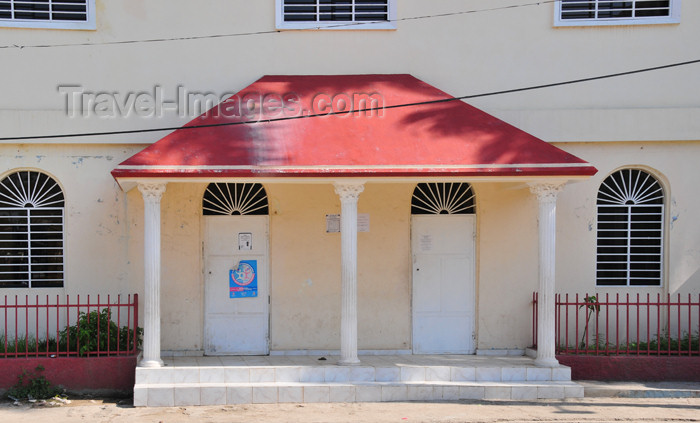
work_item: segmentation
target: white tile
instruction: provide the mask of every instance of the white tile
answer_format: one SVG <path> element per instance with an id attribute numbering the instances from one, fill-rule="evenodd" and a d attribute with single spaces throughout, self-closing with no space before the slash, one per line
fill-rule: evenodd
<path id="1" fill-rule="evenodd" d="M 496 382 L 501 381 L 501 368 L 495 367 L 476 367 L 476 381 L 483 381 Z"/>
<path id="2" fill-rule="evenodd" d="M 201 405 L 222 405 L 227 403 L 227 388 L 224 386 L 201 386 L 200 391 L 200 401 Z"/>
<path id="3" fill-rule="evenodd" d="M 511 395 L 511 399 L 516 400 L 536 400 L 538 395 L 538 391 L 536 386 L 514 386 L 510 388 L 512 392 Z"/>
<path id="4" fill-rule="evenodd" d="M 562 386 L 539 386 L 538 389 L 538 399 L 561 399 L 565 398 L 565 388 Z"/>
<path id="5" fill-rule="evenodd" d="M 571 368 L 569 367 L 559 367 L 557 368 L 553 368 L 552 371 L 552 380 L 555 381 L 570 381 L 571 379 Z"/>
<path id="6" fill-rule="evenodd" d="M 354 366 L 350 368 L 350 381 L 357 382 L 371 382 L 375 381 L 375 371 L 374 367 L 360 366 Z"/>
<path id="7" fill-rule="evenodd" d="M 242 357 L 238 356 L 224 356 L 226 357 L 221 357 L 220 360 L 223 366 L 246 366 L 248 365 Z"/>
<path id="8" fill-rule="evenodd" d="M 510 386 L 488 386 L 484 388 L 484 399 L 497 399 L 504 400 L 511 399 L 512 393 Z"/>
<path id="9" fill-rule="evenodd" d="M 303 386 L 279 386 L 278 391 L 279 403 L 303 403 Z"/>
<path id="10" fill-rule="evenodd" d="M 400 381 L 400 369 L 397 367 L 375 367 L 375 380 L 379 382 L 393 382 Z"/>
<path id="11" fill-rule="evenodd" d="M 225 371 L 223 367 L 201 367 L 199 370 L 199 383 L 225 383 Z"/>
<path id="12" fill-rule="evenodd" d="M 484 387 L 480 386 L 463 386 L 459 388 L 459 399 L 472 399 L 479 400 L 484 399 L 485 393 Z"/>
<path id="13" fill-rule="evenodd" d="M 218 367 L 222 366 L 221 358 L 212 356 L 207 356 L 205 357 L 197 357 L 196 360 L 198 367 Z"/>
<path id="14" fill-rule="evenodd" d="M 135 373 L 135 384 L 144 384 L 148 383 L 148 373 L 147 369 L 137 367 Z"/>
<path id="15" fill-rule="evenodd" d="M 258 368 L 252 367 L 254 368 L 250 368 L 250 383 L 260 383 L 275 382 L 275 368 Z"/>
<path id="16" fill-rule="evenodd" d="M 133 400 L 133 406 L 138 407 L 147 406 L 148 394 L 148 388 L 144 387 L 134 387 Z"/>
<path id="17" fill-rule="evenodd" d="M 421 382 L 425 381 L 426 374 L 425 367 L 416 367 L 404 366 L 400 368 L 400 372 L 401 381 L 406 382 Z"/>
<path id="18" fill-rule="evenodd" d="M 450 367 L 444 366 L 430 366 L 426 368 L 426 381 L 451 381 L 451 372 Z"/>
<path id="19" fill-rule="evenodd" d="M 300 382 L 324 382 L 325 378 L 325 369 L 321 367 L 300 367 Z"/>
<path id="20" fill-rule="evenodd" d="M 330 390 L 329 386 L 304 386 L 304 403 L 326 403 L 330 401 Z"/>
<path id="21" fill-rule="evenodd" d="M 565 398 L 583 398 L 584 396 L 584 387 L 579 385 L 577 386 L 566 386 L 565 389 Z"/>
<path id="22" fill-rule="evenodd" d="M 252 403 L 252 387 L 246 386 L 227 386 L 227 404 L 248 404 Z"/>
<path id="23" fill-rule="evenodd" d="M 452 400 L 452 401 L 461 399 L 460 398 L 460 387 L 456 386 L 444 386 L 440 389 L 442 390 L 441 394 L 441 399 L 446 400 Z M 437 387 L 434 389 L 438 389 Z"/>
<path id="24" fill-rule="evenodd" d="M 407 388 L 407 399 L 411 401 L 428 401 L 433 400 L 433 393 L 434 391 L 432 386 L 412 386 L 408 385 Z"/>
<path id="25" fill-rule="evenodd" d="M 355 393 L 356 395 L 355 387 L 350 385 L 337 385 L 335 386 L 331 385 L 329 392 L 329 402 L 344 402 L 346 403 L 355 402 Z"/>
<path id="26" fill-rule="evenodd" d="M 404 385 L 400 386 L 382 386 L 382 401 L 407 401 L 407 387 Z"/>
<path id="27" fill-rule="evenodd" d="M 170 377 L 172 383 L 199 383 L 199 367 L 179 367 L 172 369 Z"/>
<path id="28" fill-rule="evenodd" d="M 502 381 L 525 381 L 527 376 L 525 367 L 502 367 L 501 378 Z"/>
<path id="29" fill-rule="evenodd" d="M 382 398 L 382 393 L 381 386 L 356 385 L 356 402 L 381 402 Z"/>
<path id="30" fill-rule="evenodd" d="M 278 388 L 275 386 L 263 386 L 261 387 L 253 387 L 253 403 L 278 403 Z"/>
<path id="31" fill-rule="evenodd" d="M 475 368 L 471 367 L 451 367 L 451 381 L 475 381 L 476 377 L 476 373 Z"/>
<path id="32" fill-rule="evenodd" d="M 165 407 L 174 406 L 174 389 L 172 385 L 165 387 L 152 387 L 148 388 L 148 392 L 147 396 L 148 400 L 148 407 Z"/>
<path id="33" fill-rule="evenodd" d="M 529 367 L 527 370 L 527 381 L 551 381 L 552 373 L 551 368 L 546 368 Z"/>
<path id="34" fill-rule="evenodd" d="M 177 368 L 160 367 L 162 368 L 150 368 L 147 374 L 148 383 L 152 384 L 173 383 L 173 373 Z"/>
<path id="35" fill-rule="evenodd" d="M 325 367 L 325 382 L 348 382 L 350 379 L 350 367 Z"/>
<path id="36" fill-rule="evenodd" d="M 193 406 L 200 405 L 200 386 L 188 386 L 184 387 L 180 386 L 176 386 L 174 389 L 174 406 Z"/>
<path id="37" fill-rule="evenodd" d="M 275 370 L 275 382 L 300 382 L 300 367 L 277 367 Z"/>
<path id="38" fill-rule="evenodd" d="M 250 383 L 250 369 L 246 367 L 226 367 L 224 371 L 226 383 Z"/>

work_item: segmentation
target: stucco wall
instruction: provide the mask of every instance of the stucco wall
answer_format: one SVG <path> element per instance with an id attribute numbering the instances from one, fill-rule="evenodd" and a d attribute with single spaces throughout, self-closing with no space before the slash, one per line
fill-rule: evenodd
<path id="1" fill-rule="evenodd" d="M 340 213 L 340 202 L 331 184 L 311 185 L 278 184 L 267 187 L 271 203 L 271 256 L 272 272 L 271 334 L 273 350 L 319 349 L 338 349 L 340 345 L 340 233 L 326 233 L 326 214 Z M 370 214 L 370 231 L 358 233 L 358 345 L 360 349 L 410 349 L 410 205 L 411 187 L 404 184 L 367 184 L 365 190 L 359 197 L 358 212 Z"/>
<path id="2" fill-rule="evenodd" d="M 66 285 L 62 288 L 38 289 L 17 289 L 1 290 L 3 295 L 68 295 L 125 294 L 142 292 L 142 284 L 134 272 L 127 258 L 132 233 L 127 217 L 128 203 L 127 198 L 109 173 L 120 162 L 140 149 L 132 146 L 22 145 L 0 145 L 0 179 L 18 170 L 34 170 L 44 172 L 53 177 L 62 188 L 65 198 L 64 237 L 64 266 Z"/>
<path id="3" fill-rule="evenodd" d="M 0 28 L 2 46 L 108 42 L 271 31 L 263 34 L 172 41 L 74 47 L 2 49 L 3 80 L 0 84 L 0 125 L 5 135 L 115 130 L 178 125 L 196 117 L 178 118 L 180 110 L 164 111 L 163 118 L 143 117 L 65 118 L 66 96 L 59 93 L 57 86 L 76 85 L 91 93 L 120 93 L 123 100 L 129 93 L 152 92 L 159 85 L 165 102 L 175 102 L 179 85 L 192 92 L 221 94 L 235 92 L 265 74 L 409 73 L 453 95 L 470 95 L 577 79 L 696 59 L 698 50 L 700 3 L 683 1 L 680 24 L 553 28 L 554 3 L 397 22 L 396 31 L 275 31 L 275 1 L 211 0 L 204 4 L 161 0 L 124 0 L 116 2 L 97 0 L 97 31 L 36 30 Z M 694 140 L 700 128 L 696 65 L 580 84 L 472 99 L 472 103 L 547 141 Z M 476 1 L 452 0 L 397 0 L 397 19 L 512 6 L 512 0 L 492 0 L 486 5 Z M 79 138 L 73 142 L 142 143 L 158 140 L 162 132 L 119 136 Z"/>
<path id="4" fill-rule="evenodd" d="M 568 151 L 593 163 L 600 171 L 588 181 L 569 184 L 561 193 L 558 204 L 557 259 L 557 292 L 591 292 L 595 289 L 596 199 L 598 189 L 603 180 L 612 173 L 622 167 L 636 167 L 644 169 L 655 175 L 664 188 L 666 197 L 665 255 L 666 284 L 659 288 L 618 288 L 596 289 L 602 293 L 630 293 L 634 295 L 638 292 L 644 295 L 648 292 L 654 295 L 658 293 L 682 294 L 697 293 L 700 289 L 700 228 L 693 214 L 700 206 L 696 181 L 700 180 L 700 172 L 694 158 L 700 154 L 700 143 L 608 143 L 604 145 L 588 143 L 562 145 Z"/>

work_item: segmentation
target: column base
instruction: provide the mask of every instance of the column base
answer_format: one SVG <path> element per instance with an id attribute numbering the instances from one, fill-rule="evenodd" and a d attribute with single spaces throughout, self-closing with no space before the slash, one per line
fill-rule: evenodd
<path id="1" fill-rule="evenodd" d="M 342 359 L 337 362 L 337 365 L 344 366 L 355 366 L 361 364 L 360 360 L 356 358 L 354 359 Z"/>
<path id="2" fill-rule="evenodd" d="M 534 364 L 539 367 L 557 367 L 560 365 L 558 361 L 554 358 L 536 358 Z"/>
<path id="3" fill-rule="evenodd" d="M 162 360 L 158 359 L 154 359 L 148 360 L 144 359 L 137 365 L 140 367 L 154 368 L 158 367 L 162 367 L 164 366 L 164 362 Z"/>

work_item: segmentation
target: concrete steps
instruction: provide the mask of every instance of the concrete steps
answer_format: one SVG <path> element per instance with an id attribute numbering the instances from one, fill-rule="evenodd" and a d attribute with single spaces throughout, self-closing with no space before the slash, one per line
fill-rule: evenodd
<path id="1" fill-rule="evenodd" d="M 488 399 L 524 400 L 584 397 L 583 387 L 571 381 L 570 368 L 563 366 L 552 368 L 535 367 L 531 359 L 524 357 L 493 358 L 457 357 L 394 356 L 363 359 L 363 366 L 337 366 L 332 359 L 322 363 L 306 358 L 245 358 L 238 361 L 205 357 L 169 361 L 167 366 L 159 368 L 137 368 L 134 395 L 134 406 L 216 405 L 223 404 L 349 402 L 474 400 Z"/>

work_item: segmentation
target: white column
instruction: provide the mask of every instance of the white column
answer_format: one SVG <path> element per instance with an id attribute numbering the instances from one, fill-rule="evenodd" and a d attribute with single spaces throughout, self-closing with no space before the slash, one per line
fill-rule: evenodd
<path id="1" fill-rule="evenodd" d="M 143 357 L 139 365 L 143 367 L 159 367 L 163 365 L 160 355 L 160 284 L 161 256 L 161 226 L 160 219 L 161 211 L 160 202 L 166 187 L 166 183 L 144 183 L 137 186 L 142 195 L 144 202 L 144 280 L 145 290 L 144 312 Z"/>
<path id="2" fill-rule="evenodd" d="M 356 182 L 334 183 L 335 191 L 339 196 L 341 201 L 341 274 L 342 289 L 341 300 L 342 304 L 341 315 L 341 357 L 338 365 L 355 365 L 360 363 L 357 354 L 357 322 L 358 318 L 357 307 L 357 207 L 359 195 L 364 189 L 364 184 Z"/>
<path id="3" fill-rule="evenodd" d="M 539 235 L 539 287 L 538 310 L 537 343 L 537 353 L 535 364 L 544 367 L 554 367 L 560 365 L 555 357 L 555 251 L 556 229 L 556 201 L 558 193 L 564 186 L 565 182 L 545 183 L 529 183 L 531 192 L 537 196 L 539 205 L 539 217 L 538 221 Z"/>

